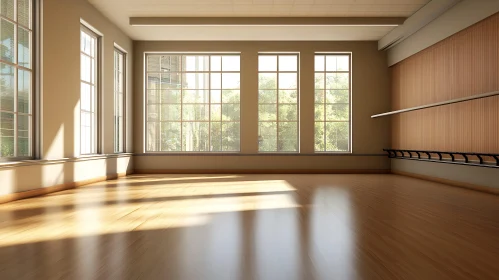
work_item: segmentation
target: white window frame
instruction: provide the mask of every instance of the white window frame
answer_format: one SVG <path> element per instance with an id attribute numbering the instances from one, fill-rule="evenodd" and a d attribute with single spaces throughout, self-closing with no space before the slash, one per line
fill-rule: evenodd
<path id="1" fill-rule="evenodd" d="M 126 51 L 115 43 L 114 56 L 114 110 L 113 114 L 114 118 L 114 142 L 113 140 L 114 153 L 122 153 L 126 152 L 126 111 L 127 83 L 127 62 L 128 56 Z M 122 69 L 117 69 L 118 66 L 116 60 L 116 55 L 122 56 Z M 119 98 L 120 94 L 122 98 L 122 109 L 121 116 L 117 115 L 119 110 Z M 118 132 L 117 122 L 116 117 L 120 117 L 122 118 L 120 130 Z M 121 89 L 117 88 L 120 86 L 117 83 L 118 75 L 121 75 Z"/>
<path id="2" fill-rule="evenodd" d="M 172 154 L 233 154 L 241 152 L 241 114 L 238 121 L 211 121 L 211 105 L 216 103 L 211 103 L 211 93 L 210 95 L 209 103 L 202 103 L 209 106 L 209 121 L 194 121 L 197 122 L 202 122 L 209 123 L 208 134 L 209 139 L 211 145 L 211 127 L 212 123 L 219 122 L 222 124 L 231 122 L 235 123 L 239 123 L 239 151 L 159 151 L 153 150 L 155 151 L 148 150 L 148 114 L 148 74 L 157 72 L 148 72 L 148 56 L 152 55 L 154 56 L 161 55 L 170 56 L 175 55 L 183 57 L 184 56 L 206 56 L 210 57 L 210 64 L 212 56 L 238 56 L 240 60 L 240 66 L 239 71 L 218 71 L 211 71 L 211 65 L 208 65 L 208 71 L 185 71 L 181 69 L 180 74 L 182 84 L 183 74 L 188 73 L 206 73 L 210 75 L 213 73 L 238 73 L 241 81 L 241 74 L 242 70 L 241 65 L 241 52 L 160 52 L 145 52 L 144 55 L 144 123 L 144 153 Z M 181 131 L 181 150 L 183 147 L 183 134 L 182 132 L 184 123 L 194 122 L 192 121 L 183 121 L 183 89 L 180 89 L 181 103 L 180 110 L 181 120 L 179 121 L 168 121 L 171 122 L 179 122 Z M 241 110 L 241 99 L 239 99 L 239 103 L 220 103 L 221 107 L 225 104 L 238 104 Z M 209 79 L 209 90 L 212 91 L 211 82 L 211 78 Z M 240 97 L 242 88 L 239 87 Z"/>
<path id="3" fill-rule="evenodd" d="M 277 56 L 277 71 L 260 71 L 258 68 L 258 74 L 263 73 L 277 73 L 277 88 L 275 89 L 277 93 L 276 104 L 277 108 L 276 115 L 276 121 L 277 127 L 276 142 L 279 143 L 279 122 L 296 122 L 297 128 L 297 151 L 261 151 L 259 146 L 258 149 L 258 153 L 266 154 L 273 153 L 285 154 L 288 153 L 292 154 L 296 154 L 300 153 L 300 53 L 298 52 L 259 52 L 257 57 L 264 56 Z M 297 89 L 296 87 L 297 95 L 297 121 L 279 121 L 279 105 L 283 103 L 279 103 L 279 73 L 296 73 L 297 77 Z M 281 71 L 279 68 L 279 56 L 291 56 L 293 55 L 297 57 L 297 66 L 296 71 Z M 260 122 L 275 122 L 273 121 L 260 121 L 260 111 L 258 111 L 258 140 L 260 144 L 261 138 L 260 131 Z M 268 104 L 274 104 L 272 103 L 261 103 L 258 100 L 258 106 Z M 257 90 L 260 91 L 259 85 Z"/>
<path id="4" fill-rule="evenodd" d="M 18 14 L 18 1 L 14 0 L 14 17 L 13 19 L 0 15 L 1 20 L 6 21 L 14 25 L 14 62 L 3 60 L 0 56 L 0 62 L 5 64 L 14 68 L 14 106 L 13 111 L 4 111 L 0 109 L 1 113 L 10 113 L 14 115 L 13 130 L 14 155 L 2 157 L 0 154 L 0 162 L 8 161 L 25 160 L 33 159 L 40 156 L 39 141 L 39 97 L 39 88 L 37 84 L 39 81 L 39 60 L 39 28 L 40 23 L 39 16 L 40 5 L 39 0 L 31 0 L 31 7 L 29 12 L 30 16 L 30 27 L 19 23 Z M 26 71 L 30 73 L 30 79 L 28 113 L 19 113 L 18 102 L 18 71 Z M 18 36 L 19 28 L 27 29 L 30 34 L 29 40 L 30 44 L 30 50 L 29 54 L 30 66 L 29 68 L 19 65 L 18 40 Z M 29 116 L 28 130 L 29 152 L 27 156 L 19 156 L 18 146 L 19 136 L 18 115 Z"/>
<path id="5" fill-rule="evenodd" d="M 94 155 L 100 153 L 100 143 L 99 139 L 101 134 L 100 130 L 101 104 L 100 100 L 101 96 L 101 56 L 101 46 L 102 34 L 97 31 L 87 23 L 81 20 L 80 37 L 80 89 L 82 84 L 86 84 L 94 88 L 94 93 L 91 97 L 90 103 L 91 109 L 87 111 L 82 109 L 82 97 L 80 94 L 80 155 Z M 93 118 L 91 118 L 90 129 L 91 136 L 90 151 L 86 152 L 83 152 L 83 133 L 82 116 L 87 113 L 93 115 Z M 82 56 L 86 56 L 94 60 L 93 79 L 94 83 L 84 81 L 81 76 L 81 62 Z M 94 52 L 94 58 L 84 53 L 81 49 L 81 43 L 83 32 L 95 40 L 93 52 Z"/>
<path id="6" fill-rule="evenodd" d="M 352 101 L 352 59 L 352 52 L 316 52 L 314 55 L 314 78 L 316 73 L 349 73 L 349 101 L 348 105 L 349 113 L 349 117 L 348 121 L 336 121 L 339 122 L 348 122 L 349 133 L 348 136 L 348 151 L 337 151 L 327 150 L 327 133 L 326 131 L 328 122 L 336 122 L 334 121 L 326 121 L 326 110 L 324 110 L 324 121 L 319 121 L 315 120 L 315 107 L 320 103 L 316 103 L 315 99 L 315 95 L 317 90 L 314 82 L 314 152 L 316 153 L 347 154 L 351 154 L 353 149 L 352 148 L 352 127 L 352 108 L 353 110 Z M 324 60 L 324 71 L 316 71 L 315 64 L 315 56 L 349 56 L 349 71 L 327 71 L 326 67 L 327 59 Z M 316 133 L 315 128 L 315 124 L 321 122 L 324 124 L 324 136 L 325 150 L 319 151 L 315 149 L 315 135 Z M 326 103 L 326 98 L 324 95 L 324 105 L 331 104 L 345 104 L 343 103 Z M 324 79 L 324 83 L 327 83 L 326 79 Z M 324 85 L 324 92 L 326 89 Z"/>

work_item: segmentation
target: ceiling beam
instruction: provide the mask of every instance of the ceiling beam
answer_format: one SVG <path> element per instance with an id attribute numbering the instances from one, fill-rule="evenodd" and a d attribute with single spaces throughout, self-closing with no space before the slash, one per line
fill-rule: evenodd
<path id="1" fill-rule="evenodd" d="M 406 18 L 400 17 L 130 17 L 129 22 L 131 26 L 397 26 L 403 24 Z"/>

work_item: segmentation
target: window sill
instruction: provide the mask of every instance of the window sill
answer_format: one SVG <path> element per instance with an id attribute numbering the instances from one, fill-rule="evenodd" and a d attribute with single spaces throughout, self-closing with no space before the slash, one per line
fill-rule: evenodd
<path id="1" fill-rule="evenodd" d="M 166 156 L 164 157 L 173 156 L 223 156 L 233 156 L 237 157 L 242 156 L 255 156 L 259 157 L 272 156 L 287 156 L 304 157 L 302 156 L 310 157 L 333 156 L 386 156 L 386 154 L 364 154 L 344 153 L 324 152 L 307 154 L 301 153 L 289 152 L 291 153 L 270 153 L 272 152 L 263 153 L 265 152 L 248 154 L 240 153 L 199 153 L 193 152 L 179 153 L 175 153 L 165 152 L 163 153 L 137 153 L 132 155 L 137 156 Z"/>
<path id="2" fill-rule="evenodd" d="M 106 154 L 86 155 L 72 158 L 50 159 L 34 160 L 36 159 L 28 160 L 10 161 L 4 162 L 0 162 L 0 169 L 7 168 L 27 166 L 38 165 L 44 165 L 59 164 L 69 162 L 78 162 L 94 160 L 107 159 L 114 158 L 131 157 L 134 155 L 131 153 L 120 153 L 118 154 Z"/>

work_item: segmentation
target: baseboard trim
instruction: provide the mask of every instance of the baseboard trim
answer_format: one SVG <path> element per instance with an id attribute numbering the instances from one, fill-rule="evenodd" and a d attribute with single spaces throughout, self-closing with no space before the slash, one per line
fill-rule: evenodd
<path id="1" fill-rule="evenodd" d="M 136 169 L 134 174 L 391 174 L 389 169 L 317 169 L 270 169 L 271 170 L 263 169 Z"/>
<path id="2" fill-rule="evenodd" d="M 443 184 L 450 185 L 450 186 L 464 188 L 476 191 L 484 192 L 492 194 L 499 195 L 499 188 L 495 188 L 483 186 L 462 182 L 445 179 L 436 177 L 419 174 L 395 170 L 392 170 L 391 173 L 393 174 L 410 177 Z"/>
<path id="3" fill-rule="evenodd" d="M 97 177 L 95 178 L 79 181 L 66 183 L 48 187 L 44 188 L 40 188 L 32 190 L 21 192 L 0 196 L 0 204 L 2 204 L 18 200 L 24 199 L 41 196 L 53 193 L 62 191 L 76 188 L 91 184 L 100 182 L 108 180 L 111 180 L 130 175 L 125 172 L 111 175 Z"/>

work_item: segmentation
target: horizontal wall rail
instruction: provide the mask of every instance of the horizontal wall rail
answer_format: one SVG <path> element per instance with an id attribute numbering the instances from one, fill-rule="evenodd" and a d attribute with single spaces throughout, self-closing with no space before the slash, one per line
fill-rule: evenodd
<path id="1" fill-rule="evenodd" d="M 499 91 L 494 91 L 496 92 L 492 92 L 475 95 L 446 101 L 434 103 L 426 105 L 413 107 L 405 109 L 390 112 L 374 115 L 370 117 L 372 118 L 376 118 L 386 116 L 403 113 L 413 111 L 424 109 L 428 108 L 441 106 L 451 104 L 463 102 L 473 100 L 485 98 L 499 95 Z"/>
<path id="2" fill-rule="evenodd" d="M 436 162 L 456 164 L 478 166 L 486 167 L 499 168 L 499 154 L 476 153 L 458 152 L 431 151 L 415 150 L 386 149 L 385 149 L 383 150 L 388 153 L 388 158 L 406 159 L 415 160 Z"/>

